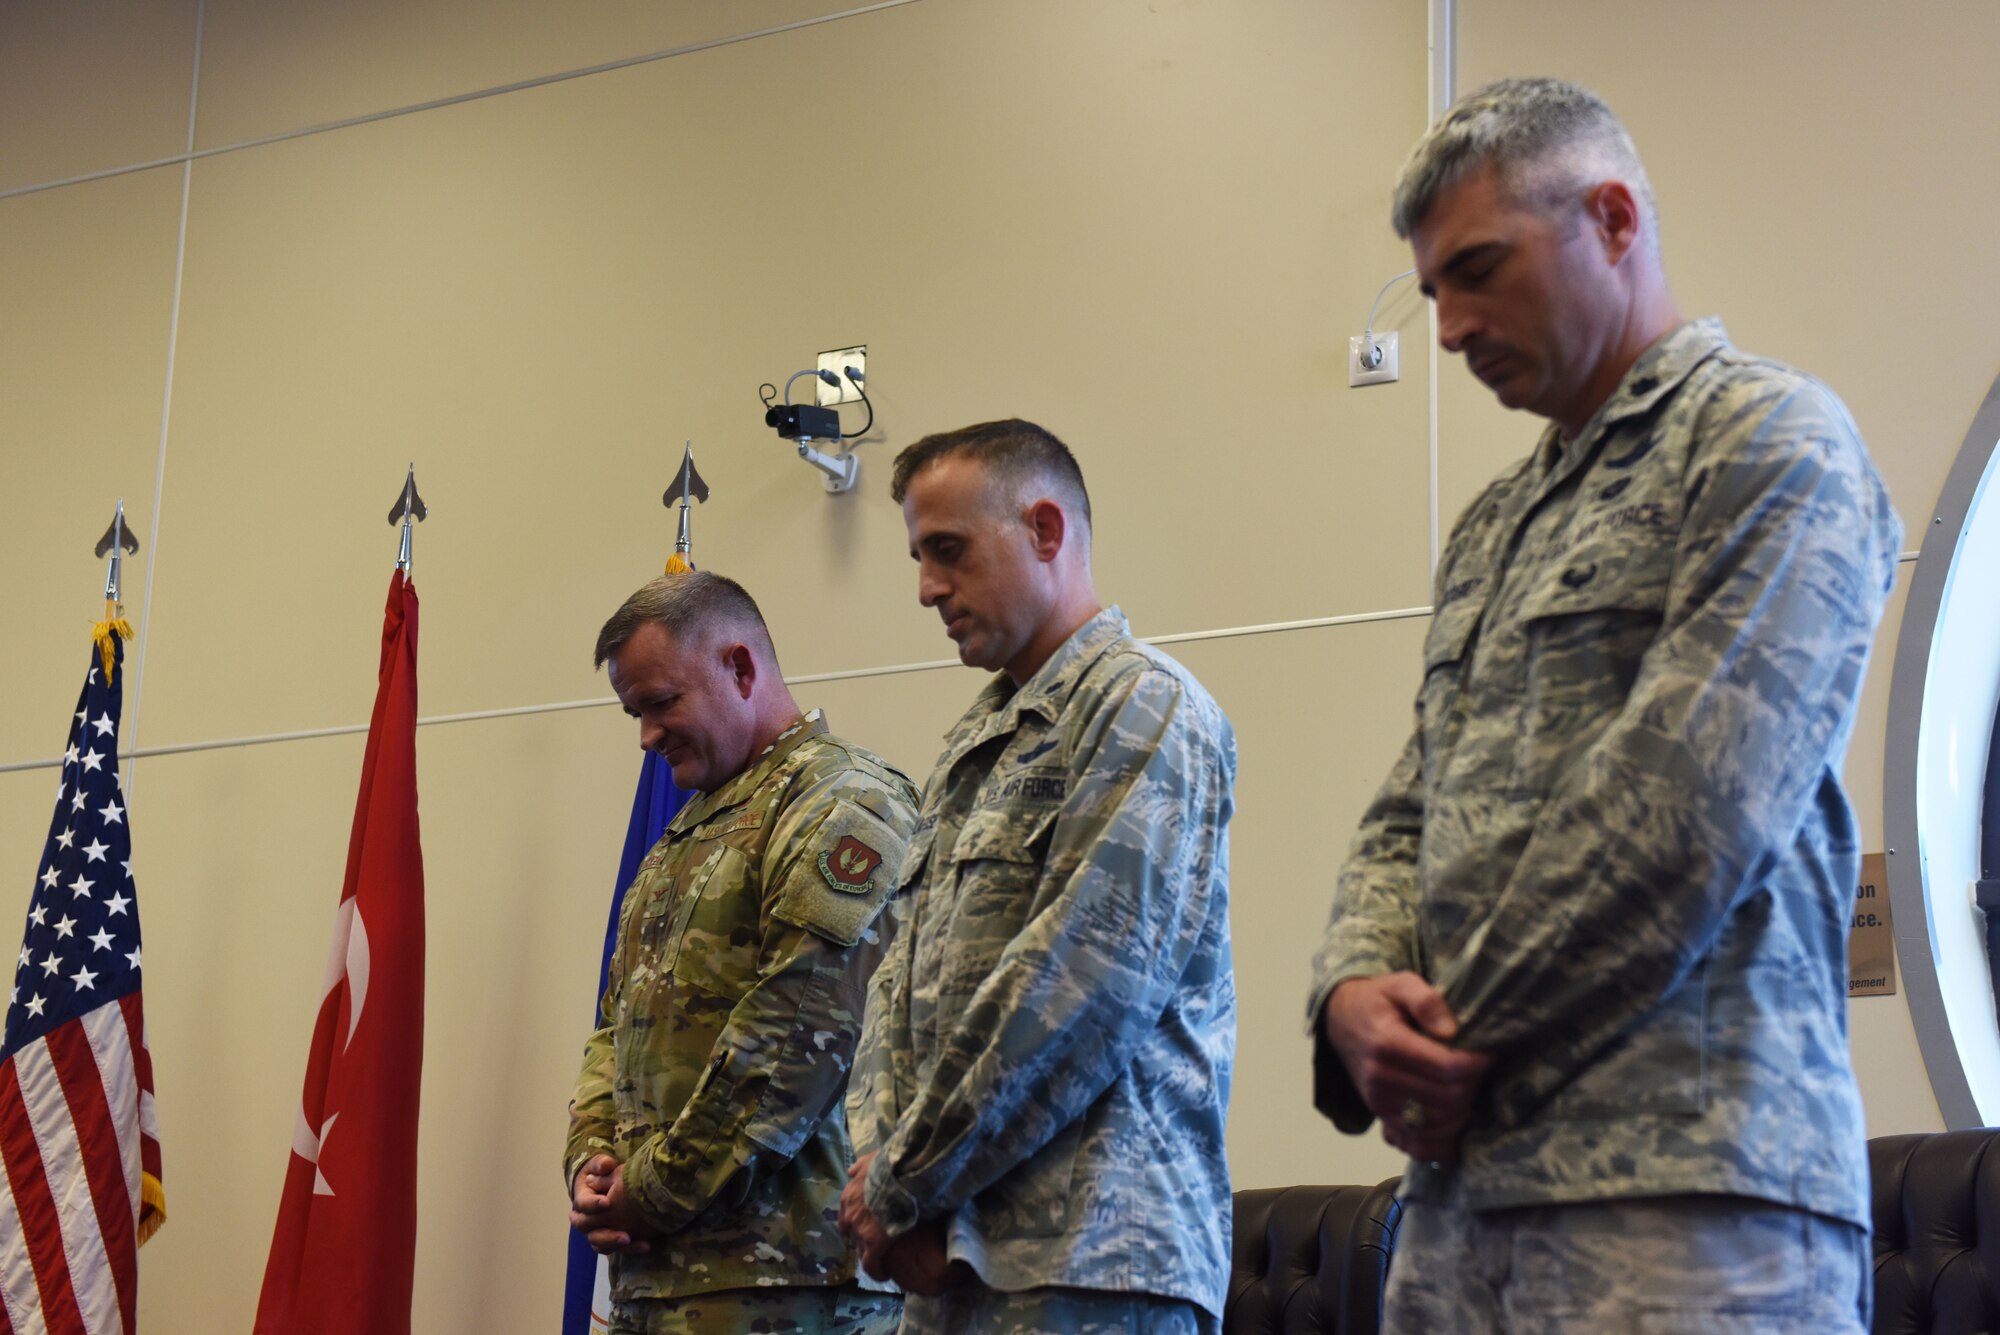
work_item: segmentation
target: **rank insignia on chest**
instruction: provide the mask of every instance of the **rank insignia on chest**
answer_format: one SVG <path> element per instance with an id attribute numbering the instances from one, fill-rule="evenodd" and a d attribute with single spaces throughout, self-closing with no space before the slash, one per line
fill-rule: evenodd
<path id="1" fill-rule="evenodd" d="M 852 835 L 842 837 L 831 851 L 821 851 L 816 863 L 828 885 L 838 891 L 857 894 L 869 891 L 871 877 L 882 861 L 881 855 Z"/>

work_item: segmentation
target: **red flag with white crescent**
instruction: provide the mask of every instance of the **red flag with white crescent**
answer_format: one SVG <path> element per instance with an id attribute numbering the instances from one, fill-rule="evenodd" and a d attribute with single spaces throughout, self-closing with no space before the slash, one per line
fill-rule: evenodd
<path id="1" fill-rule="evenodd" d="M 415 768 L 418 600 L 401 569 L 392 576 L 384 623 L 377 695 L 367 743 L 343 889 L 337 912 L 284 1187 L 254 1328 L 258 1335 L 407 1335 L 410 1329 L 416 1218 L 416 1155 L 422 1047 L 424 939 L 423 882 Z"/>

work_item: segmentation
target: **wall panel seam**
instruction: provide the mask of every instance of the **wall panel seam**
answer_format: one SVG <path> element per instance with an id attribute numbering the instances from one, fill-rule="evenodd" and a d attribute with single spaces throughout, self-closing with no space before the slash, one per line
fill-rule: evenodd
<path id="1" fill-rule="evenodd" d="M 191 141 L 186 152 L 52 180 L 0 190 L 1 200 L 213 157 L 533 89 L 777 35 L 919 2 L 915 0 L 876 0 L 872 3 L 832 13 L 604 62 L 378 111 L 196 150 Z"/>
<path id="2" fill-rule="evenodd" d="M 1170 645 L 1429 617 L 1433 609 L 1428 605 L 1352 614 L 1140 637 L 1143 642 L 1154 645 Z M 120 760 L 362 734 L 368 730 L 365 723 L 141 748 L 121 753 Z M 617 705 L 619 701 L 613 696 L 516 706 L 418 718 L 419 726 L 490 720 Z M 786 685 L 797 686 L 939 670 L 961 666 L 956 658 L 931 660 L 786 676 Z M 62 757 L 0 763 L 0 774 L 60 767 Z M 1898 567 L 1915 562 L 1917 551 L 1899 552 Z"/>
<path id="3" fill-rule="evenodd" d="M 155 480 L 144 591 L 135 664 L 132 670 L 132 697 L 124 735 L 129 738 L 137 735 L 151 619 L 150 614 L 161 534 L 165 471 L 183 286 L 193 163 L 184 163 L 164 374 Z M 191 79 L 185 145 L 193 151 L 196 129 L 206 0 L 198 0 L 195 22 Z M 136 748 L 126 759 L 121 785 L 129 798 L 136 784 L 136 759 L 139 753 Z"/>
<path id="4" fill-rule="evenodd" d="M 1425 617 L 1432 609 L 1423 606 L 1302 620 L 1140 637 L 1147 643 L 1158 645 L 1185 643 Z M 139 748 L 121 754 L 121 760 L 360 734 L 367 732 L 367 724 L 352 724 L 277 733 Z M 618 698 L 610 696 L 491 709 L 418 718 L 418 726 L 488 720 L 618 705 Z M 785 682 L 793 686 L 863 679 L 960 667 L 958 659 L 951 658 L 787 676 Z M 64 762 L 60 756 L 46 759 L 0 763 L 0 773 L 59 767 Z"/>

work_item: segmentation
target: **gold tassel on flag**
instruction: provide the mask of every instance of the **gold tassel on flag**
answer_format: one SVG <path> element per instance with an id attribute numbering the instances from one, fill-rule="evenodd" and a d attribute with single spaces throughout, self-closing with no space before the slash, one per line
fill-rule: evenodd
<path id="1" fill-rule="evenodd" d="M 120 610 L 116 603 L 107 600 L 105 611 L 105 619 L 94 623 L 93 633 L 108 684 L 115 678 L 115 637 L 130 641 L 134 636 L 134 631 L 128 620 L 119 615 Z"/>

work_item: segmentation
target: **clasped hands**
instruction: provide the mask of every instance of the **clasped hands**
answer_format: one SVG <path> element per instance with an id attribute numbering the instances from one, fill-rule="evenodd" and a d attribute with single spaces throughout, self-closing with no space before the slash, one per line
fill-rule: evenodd
<path id="1" fill-rule="evenodd" d="M 867 1173 L 874 1156 L 871 1152 L 854 1161 L 840 1199 L 838 1222 L 841 1233 L 857 1253 L 863 1269 L 872 1279 L 893 1281 L 906 1293 L 934 1297 L 964 1282 L 970 1273 L 969 1267 L 948 1257 L 942 1220 L 926 1220 L 899 1236 L 891 1237 L 867 1205 L 864 1192 Z"/>
<path id="2" fill-rule="evenodd" d="M 621 1164 L 609 1154 L 598 1154 L 586 1163 L 575 1179 L 569 1219 L 572 1227 L 583 1233 L 593 1250 L 602 1254 L 643 1254 L 651 1250 L 650 1241 L 643 1235 L 640 1217 L 624 1186 Z"/>
<path id="3" fill-rule="evenodd" d="M 1408 971 L 1344 980 L 1329 994 L 1322 1016 L 1326 1037 L 1340 1055 L 1365 1105 L 1381 1122 L 1384 1141 L 1415 1159 L 1438 1163 L 1457 1162 L 1462 1137 L 1476 1097 L 1493 1059 L 1490 1055 L 1450 1047 L 1458 1031 L 1457 1021 L 1441 993 L 1421 976 Z"/>

